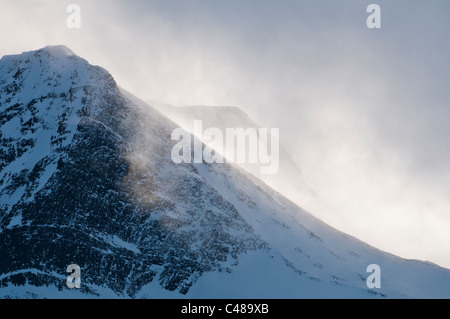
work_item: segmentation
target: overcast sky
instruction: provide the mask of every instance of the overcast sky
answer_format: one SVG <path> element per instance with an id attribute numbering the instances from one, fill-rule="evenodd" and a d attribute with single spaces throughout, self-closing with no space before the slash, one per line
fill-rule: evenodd
<path id="1" fill-rule="evenodd" d="M 450 97 L 450 40 L 450 1 L 443 1 L 280 0 L 194 0 L 116 1 L 0 0 L 0 56 L 38 49 L 46 45 L 64 44 L 93 64 L 101 65 L 112 73 L 119 85 L 143 99 L 178 105 L 236 105 L 267 127 L 279 127 L 282 140 L 303 172 L 305 179 L 338 213 L 323 219 L 331 224 L 381 249 L 409 258 L 426 259 L 450 268 Z M 66 8 L 71 2 L 81 6 L 81 29 L 68 29 Z M 368 29 L 366 8 L 372 2 L 381 6 L 381 29 Z"/>

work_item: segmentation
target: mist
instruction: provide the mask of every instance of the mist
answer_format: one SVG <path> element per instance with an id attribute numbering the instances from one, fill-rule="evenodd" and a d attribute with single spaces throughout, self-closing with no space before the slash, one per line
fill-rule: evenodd
<path id="1" fill-rule="evenodd" d="M 428 260 L 450 269 L 450 143 L 450 93 L 447 88 L 450 81 L 449 3 L 445 1 L 380 1 L 382 29 L 367 29 L 366 22 L 368 1 L 298 1 L 238 0 L 106 1 L 75 1 L 81 8 L 81 29 L 68 29 L 66 8 L 72 1 L 40 0 L 0 1 L 1 56 L 40 48 L 47 45 L 64 44 L 85 59 L 108 70 L 120 85 L 143 100 L 150 100 L 177 105 L 233 105 L 241 108 L 264 127 L 279 128 L 281 141 L 302 171 L 304 180 L 333 208 L 333 213 L 319 216 L 327 223 L 374 246 L 402 257 Z"/>

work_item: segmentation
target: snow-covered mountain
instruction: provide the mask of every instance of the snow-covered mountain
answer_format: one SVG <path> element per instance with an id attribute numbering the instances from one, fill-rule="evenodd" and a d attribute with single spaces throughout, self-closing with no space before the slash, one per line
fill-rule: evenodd
<path id="1" fill-rule="evenodd" d="M 246 298 L 352 297 L 361 298 L 408 297 L 417 298 L 450 297 L 450 271 L 427 262 L 404 260 L 371 247 L 326 225 L 239 167 L 226 164 L 175 164 L 171 159 L 171 132 L 178 126 L 154 109 L 118 87 L 111 75 L 104 69 L 91 65 L 61 45 L 12 56 L 5 56 L 0 61 L 0 297 L 39 298 L 106 297 L 159 298 Z M 68 289 L 66 267 L 75 263 L 81 267 L 81 289 Z M 366 267 L 377 263 L 381 268 L 381 289 L 368 289 Z"/>

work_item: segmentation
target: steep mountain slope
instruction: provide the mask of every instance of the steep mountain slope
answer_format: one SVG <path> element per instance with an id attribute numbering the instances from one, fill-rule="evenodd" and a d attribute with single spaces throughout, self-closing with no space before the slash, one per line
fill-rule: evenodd
<path id="1" fill-rule="evenodd" d="M 275 190 L 281 193 L 286 197 L 315 216 L 321 219 L 325 219 L 331 222 L 336 220 L 338 214 L 313 190 L 305 182 L 301 171 L 297 166 L 288 152 L 283 146 L 281 139 L 279 149 L 279 171 L 275 174 L 262 174 L 260 170 L 261 164 L 257 163 L 254 164 L 248 163 L 237 164 L 242 168 L 262 181 Z M 243 111 L 239 107 L 223 106 L 206 106 L 202 105 L 194 106 L 186 106 L 178 107 L 166 104 L 162 104 L 155 101 L 150 101 L 149 104 L 153 107 L 185 129 L 194 134 L 194 120 L 201 120 L 203 125 L 204 130 L 211 127 L 218 128 L 223 132 L 228 128 L 244 128 L 242 129 L 255 128 L 257 130 L 263 126 L 253 120 Z M 227 148 L 224 144 L 224 151 L 227 152 Z M 247 153 L 249 152 L 247 143 Z"/>
<path id="2" fill-rule="evenodd" d="M 58 46 L 1 58 L 0 66 L 0 297 L 55 298 L 86 297 L 142 297 L 149 298 L 172 297 L 286 297 L 450 297 L 450 271 L 424 262 L 407 261 L 379 251 L 324 224 L 255 178 L 234 166 L 222 164 L 174 164 L 170 156 L 172 147 L 171 134 L 176 125 L 153 109 L 118 87 L 110 74 L 101 68 L 92 66 L 65 47 Z M 382 270 L 382 289 L 369 290 L 365 283 L 367 264 L 378 263 Z M 81 267 L 81 290 L 66 288 L 66 267 L 74 262 Z"/>

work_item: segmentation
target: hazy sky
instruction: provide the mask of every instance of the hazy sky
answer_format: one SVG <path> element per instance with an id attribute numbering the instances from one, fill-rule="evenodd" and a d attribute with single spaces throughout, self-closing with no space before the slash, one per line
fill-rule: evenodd
<path id="1" fill-rule="evenodd" d="M 303 172 L 305 180 L 339 212 L 325 219 L 329 223 L 380 248 L 407 258 L 426 259 L 450 268 L 450 91 L 447 87 L 450 83 L 450 1 L 394 1 L 246 0 L 69 1 L 53 0 L 0 0 L 0 56 L 36 49 L 53 44 L 65 44 L 77 54 L 110 71 L 120 85 L 143 99 L 181 105 L 236 105 L 267 127 L 279 127 L 282 140 Z M 373 2 L 381 6 L 382 29 L 368 29 L 366 7 Z M 81 6 L 81 29 L 68 29 L 66 8 L 71 2 Z"/>

